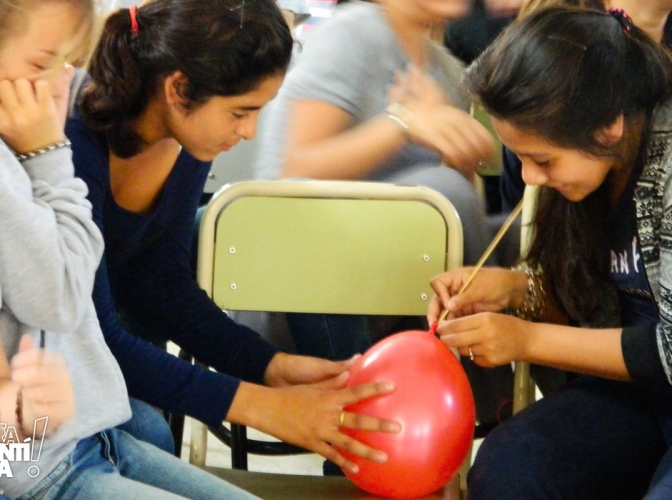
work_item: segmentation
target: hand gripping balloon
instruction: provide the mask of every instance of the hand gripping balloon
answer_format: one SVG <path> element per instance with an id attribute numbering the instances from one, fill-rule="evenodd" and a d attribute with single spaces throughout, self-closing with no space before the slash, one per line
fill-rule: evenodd
<path id="1" fill-rule="evenodd" d="M 446 484 L 457 471 L 467 455 L 473 436 L 475 421 L 474 399 L 466 375 L 454 354 L 428 331 L 407 331 L 390 336 L 370 348 L 352 367 L 348 386 L 383 380 L 394 381 L 396 388 L 394 392 L 355 403 L 346 407 L 346 411 L 399 421 L 403 429 L 398 435 L 342 428 L 343 432 L 364 443 L 387 453 L 388 462 L 381 464 L 342 452 L 361 469 L 355 475 L 346 471 L 346 475 L 358 486 L 369 493 L 392 498 L 415 498 L 434 492 Z"/>

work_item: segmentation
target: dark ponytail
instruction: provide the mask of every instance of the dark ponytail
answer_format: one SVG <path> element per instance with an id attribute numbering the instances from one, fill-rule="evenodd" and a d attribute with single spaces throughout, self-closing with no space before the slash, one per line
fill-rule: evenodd
<path id="1" fill-rule="evenodd" d="M 89 68 L 90 81 L 85 85 L 79 102 L 84 120 L 94 130 L 105 135 L 113 152 L 122 158 L 136 155 L 141 150 L 141 139 L 134 129 L 134 123 L 167 76 L 179 70 L 187 77 L 188 83 L 182 91 L 190 109 L 194 109 L 214 96 L 235 96 L 254 90 L 264 78 L 285 73 L 289 62 L 293 43 L 291 34 L 274 0 L 153 0 L 138 7 L 136 16 L 138 31 L 133 33 L 129 9 L 120 9 L 109 16 Z"/>
<path id="2" fill-rule="evenodd" d="M 642 31 L 633 26 L 627 30 L 617 18 L 603 12 L 566 8 L 550 8 L 541 10 L 510 26 L 467 71 L 465 84 L 491 115 L 538 136 L 559 147 L 579 150 L 596 157 L 609 157 L 624 161 L 632 161 L 622 156 L 621 144 L 605 145 L 598 134 L 623 114 L 625 127 L 624 140 L 636 151 L 631 154 L 636 167 L 643 165 L 648 135 L 648 124 L 656 106 L 669 97 L 672 86 L 672 63 L 667 53 Z M 606 238 L 605 219 L 609 207 L 606 189 L 604 185 L 580 202 L 570 202 L 555 190 L 542 187 L 533 228 L 533 238 L 528 256 L 529 263 L 542 266 L 558 302 L 576 323 L 590 323 L 601 310 L 609 271 L 609 257 Z"/>

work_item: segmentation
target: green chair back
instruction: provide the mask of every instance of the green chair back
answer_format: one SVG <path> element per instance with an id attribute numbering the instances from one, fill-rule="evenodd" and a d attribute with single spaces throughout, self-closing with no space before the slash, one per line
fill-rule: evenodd
<path id="1" fill-rule="evenodd" d="M 424 315 L 432 293 L 429 280 L 449 267 L 460 265 L 462 258 L 462 228 L 452 205 L 436 192 L 423 188 L 363 182 L 317 181 L 248 181 L 226 187 L 214 197 L 203 218 L 199 264 L 208 275 L 201 284 L 221 308 L 229 310 L 396 315 Z"/>

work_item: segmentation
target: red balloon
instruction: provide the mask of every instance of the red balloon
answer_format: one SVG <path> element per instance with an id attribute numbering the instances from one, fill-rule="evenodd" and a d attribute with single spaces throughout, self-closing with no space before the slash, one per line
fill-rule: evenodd
<path id="1" fill-rule="evenodd" d="M 395 382 L 396 390 L 387 395 L 373 397 L 347 406 L 346 411 L 399 421 L 403 430 L 397 434 L 391 434 L 342 428 L 343 432 L 372 447 L 387 452 L 388 462 L 381 464 L 341 451 L 360 468 L 356 475 L 346 471 L 346 475 L 360 488 L 375 495 L 393 498 L 414 498 L 430 494 L 444 486 L 455 474 L 466 457 L 473 437 L 475 424 L 475 409 L 472 391 L 465 373 L 455 355 L 433 335 L 425 331 L 407 331 L 390 336 L 371 347 L 355 364 L 351 370 L 348 386 L 386 380 Z"/>

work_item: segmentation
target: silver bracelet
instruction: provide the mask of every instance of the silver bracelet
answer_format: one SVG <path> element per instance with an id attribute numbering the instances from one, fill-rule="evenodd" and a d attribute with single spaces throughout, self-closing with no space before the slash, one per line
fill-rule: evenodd
<path id="1" fill-rule="evenodd" d="M 510 269 L 524 273 L 527 278 L 527 288 L 522 306 L 516 309 L 509 309 L 508 312 L 513 315 L 527 321 L 533 321 L 537 320 L 542 316 L 545 307 L 546 297 L 542 282 L 542 275 L 540 271 L 531 268 L 523 263 L 515 266 Z"/>
<path id="2" fill-rule="evenodd" d="M 385 110 L 387 116 L 399 126 L 403 136 L 407 139 L 410 139 L 409 129 L 409 125 L 407 121 L 404 117 L 405 115 L 407 117 L 411 113 L 406 107 L 399 103 L 395 102 L 387 106 Z"/>
<path id="3" fill-rule="evenodd" d="M 44 154 L 50 151 L 61 148 L 71 148 L 71 142 L 68 138 L 57 142 L 43 147 L 41 148 L 24 153 L 15 153 L 15 157 L 20 161 L 31 159 Z"/>

